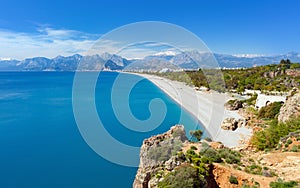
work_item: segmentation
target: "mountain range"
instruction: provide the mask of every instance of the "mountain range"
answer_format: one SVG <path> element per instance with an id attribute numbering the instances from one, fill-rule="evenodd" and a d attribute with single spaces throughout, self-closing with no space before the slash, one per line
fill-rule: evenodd
<path id="1" fill-rule="evenodd" d="M 281 59 L 289 59 L 293 62 L 300 62 L 300 53 L 291 52 L 287 54 L 281 55 L 232 55 L 204 53 L 196 51 L 189 51 L 177 54 L 161 53 L 156 55 L 148 56 L 142 59 L 127 59 L 115 54 L 104 53 L 100 55 L 96 55 L 84 56 L 76 54 L 68 57 L 60 56 L 50 59 L 51 58 L 40 57 L 28 58 L 20 61 L 7 59 L 3 60 L 0 59 L 0 71 L 74 71 L 78 70 L 82 71 L 105 70 L 156 70 L 169 69 L 173 70 L 180 69 L 198 69 L 199 67 L 209 67 L 210 62 L 215 58 L 218 62 L 218 66 L 222 68 L 246 68 L 270 64 L 278 64 Z"/>

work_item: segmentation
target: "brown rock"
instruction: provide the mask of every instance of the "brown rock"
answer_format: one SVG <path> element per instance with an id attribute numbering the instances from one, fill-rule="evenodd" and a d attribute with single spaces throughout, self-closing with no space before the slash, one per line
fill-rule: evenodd
<path id="1" fill-rule="evenodd" d="M 300 92 L 298 89 L 294 88 L 294 89 L 290 91 L 283 106 L 281 107 L 280 112 L 278 116 L 278 121 L 285 122 L 291 118 L 291 117 L 295 117 L 300 115 Z"/>
<path id="2" fill-rule="evenodd" d="M 170 153 L 169 158 L 165 161 L 156 160 L 152 158 L 149 154 L 151 150 L 154 151 L 163 145 L 169 145 L 173 143 L 178 141 L 183 142 L 187 141 L 185 130 L 182 125 L 178 125 L 171 127 L 171 129 L 166 133 L 150 137 L 149 139 L 145 139 L 141 148 L 140 153 L 140 164 L 133 184 L 133 188 L 142 188 L 155 187 L 154 185 L 150 186 L 150 183 L 155 185 L 156 180 L 151 181 L 152 176 L 151 175 L 156 173 L 159 169 L 159 166 L 165 166 L 165 168 L 169 170 L 173 170 L 173 169 L 181 164 L 176 157 L 172 157 Z"/>
<path id="3" fill-rule="evenodd" d="M 237 129 L 238 125 L 238 120 L 237 122 L 235 118 L 227 118 L 222 122 L 221 127 L 222 129 L 227 130 L 231 130 L 233 131 Z"/>
<path id="4" fill-rule="evenodd" d="M 228 101 L 225 105 L 226 109 L 231 110 L 237 110 L 243 107 L 243 103 L 241 101 L 237 100 L 235 100 L 232 104 L 232 101 Z"/>

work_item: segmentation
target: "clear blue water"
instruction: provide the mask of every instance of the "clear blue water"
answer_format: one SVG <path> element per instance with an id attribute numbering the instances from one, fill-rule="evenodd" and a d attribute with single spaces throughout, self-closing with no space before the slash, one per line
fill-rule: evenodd
<path id="1" fill-rule="evenodd" d="M 46 188 L 61 187 L 87 187 L 91 188 L 108 187 L 132 187 L 137 168 L 120 166 L 107 161 L 93 151 L 85 142 L 81 136 L 75 122 L 72 107 L 72 86 L 74 73 L 44 72 L 0 72 L 0 187 Z M 172 126 L 178 123 L 188 124 L 194 127 L 200 126 L 196 120 L 183 110 L 184 118 L 179 118 L 182 109 L 157 87 L 146 79 L 142 80 L 135 86 L 130 95 L 130 106 L 133 114 L 140 119 L 146 119 L 149 115 L 148 105 L 150 100 L 159 97 L 165 102 L 168 112 L 161 126 L 154 130 L 146 133 L 135 132 L 123 127 L 114 115 L 110 102 L 112 84 L 118 73 L 104 72 L 100 74 L 96 92 L 96 102 L 98 114 L 109 133 L 123 143 L 134 146 L 140 146 L 145 138 L 167 131 Z"/>

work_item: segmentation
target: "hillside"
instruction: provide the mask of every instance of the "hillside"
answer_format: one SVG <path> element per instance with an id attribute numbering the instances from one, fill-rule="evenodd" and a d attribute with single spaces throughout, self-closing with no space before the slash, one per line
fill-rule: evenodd
<path id="1" fill-rule="evenodd" d="M 204 87 L 219 91 L 224 91 L 224 89 L 228 91 L 238 92 L 240 93 L 245 91 L 245 89 L 267 91 L 287 91 L 295 87 L 300 87 L 300 63 L 293 63 L 289 60 L 281 60 L 279 64 L 274 64 L 250 68 L 238 69 L 222 69 L 221 72 L 214 72 L 209 70 L 201 71 L 203 70 L 196 71 L 172 72 L 156 73 L 156 75 L 167 78 L 173 80 L 181 81 L 199 88 Z M 219 75 L 221 73 L 224 75 Z"/>
<path id="2" fill-rule="evenodd" d="M 173 187 L 179 188 L 196 187 L 268 187 L 272 184 L 277 183 L 282 181 L 282 184 L 297 184 L 300 180 L 299 174 L 300 156 L 300 152 L 294 152 L 284 153 L 276 151 L 267 153 L 258 152 L 251 152 L 247 150 L 238 150 L 226 148 L 220 143 L 210 142 L 205 140 L 195 143 L 179 138 L 185 136 L 184 128 L 181 126 L 174 126 L 166 133 L 149 138 L 144 141 L 142 146 L 140 155 L 141 159 L 140 165 L 133 186 L 135 188 Z M 169 144 L 174 140 L 176 144 Z"/>
<path id="3" fill-rule="evenodd" d="M 233 148 L 228 148 L 219 142 L 213 142 L 207 138 L 200 140 L 202 133 L 198 131 L 189 133 L 199 140 L 198 142 L 193 142 L 187 139 L 185 129 L 181 124 L 173 127 L 166 133 L 144 140 L 140 153 L 140 165 L 133 186 L 135 188 L 174 187 L 178 188 L 195 187 L 280 187 L 294 187 L 300 183 L 300 110 L 299 106 L 300 96 L 300 91 L 295 88 L 290 91 L 284 104 L 278 103 L 272 103 L 256 110 L 251 102 L 240 109 L 247 120 L 247 126 L 252 128 L 254 132 L 252 139 L 241 147 Z"/>

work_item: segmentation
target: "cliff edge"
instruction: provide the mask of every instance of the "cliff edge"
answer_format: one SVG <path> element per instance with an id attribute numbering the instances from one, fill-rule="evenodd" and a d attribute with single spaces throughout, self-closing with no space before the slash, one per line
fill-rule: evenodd
<path id="1" fill-rule="evenodd" d="M 171 129 L 165 133 L 154 136 L 144 140 L 140 152 L 140 161 L 139 168 L 136 175 L 133 186 L 135 188 L 149 188 L 148 184 L 151 183 L 150 180 L 154 181 L 153 178 L 153 174 L 157 173 L 162 167 L 172 171 L 175 167 L 180 165 L 180 162 L 177 157 L 175 157 L 176 153 L 181 150 L 183 143 L 187 141 L 187 139 L 184 127 L 181 125 L 177 125 L 170 128 Z"/>

